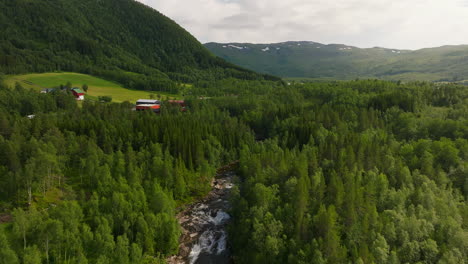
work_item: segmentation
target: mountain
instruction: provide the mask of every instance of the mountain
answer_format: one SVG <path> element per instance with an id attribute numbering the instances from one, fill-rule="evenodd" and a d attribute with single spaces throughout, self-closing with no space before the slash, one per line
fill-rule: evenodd
<path id="1" fill-rule="evenodd" d="M 204 45 L 215 54 L 235 64 L 260 72 L 285 77 L 316 78 L 351 79 L 360 78 L 377 78 L 394 80 L 458 81 L 468 79 L 468 45 L 454 46 L 447 46 L 417 50 L 416 51 L 391 49 L 377 47 L 364 49 L 340 44 L 332 44 L 326 45 L 316 42 L 302 41 L 300 42 L 287 42 L 271 44 L 225 43 L 208 43 Z"/>
<path id="2" fill-rule="evenodd" d="M 147 89 L 170 84 L 171 80 L 181 82 L 192 82 L 198 79 L 234 77 L 244 79 L 261 79 L 265 77 L 251 71 L 240 68 L 214 56 L 189 33 L 170 19 L 153 9 L 133 0 L 46 0 L 42 1 L 22 0 L 0 1 L 0 66 L 0 72 L 7 74 L 59 71 L 71 71 L 97 75 L 121 82 L 132 88 Z"/>

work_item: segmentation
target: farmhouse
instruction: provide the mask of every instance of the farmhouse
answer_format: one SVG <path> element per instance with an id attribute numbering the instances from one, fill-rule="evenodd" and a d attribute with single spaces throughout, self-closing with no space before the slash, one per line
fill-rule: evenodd
<path id="1" fill-rule="evenodd" d="M 148 109 L 158 113 L 160 112 L 161 103 L 159 100 L 145 99 L 138 99 L 136 103 L 136 110 L 139 111 L 143 111 Z"/>
<path id="2" fill-rule="evenodd" d="M 74 87 L 76 88 L 72 88 L 71 90 L 77 101 L 78 100 L 84 100 L 84 96 L 85 94 L 81 89 Z"/>

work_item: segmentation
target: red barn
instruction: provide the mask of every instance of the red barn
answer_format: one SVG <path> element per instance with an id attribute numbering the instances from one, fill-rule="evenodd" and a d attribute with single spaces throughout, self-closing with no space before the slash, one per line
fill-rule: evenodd
<path id="1" fill-rule="evenodd" d="M 77 88 L 72 88 L 71 90 L 77 101 L 78 100 L 84 100 L 84 96 L 85 94 L 81 89 Z"/>
<path id="2" fill-rule="evenodd" d="M 161 103 L 159 100 L 143 99 L 139 99 L 136 103 L 136 110 L 139 111 L 143 111 L 148 109 L 153 111 L 157 113 L 160 112 Z"/>
<path id="3" fill-rule="evenodd" d="M 181 111 L 185 112 L 186 110 L 186 105 L 184 100 L 168 100 L 168 103 L 175 106 L 179 106 L 181 107 Z"/>

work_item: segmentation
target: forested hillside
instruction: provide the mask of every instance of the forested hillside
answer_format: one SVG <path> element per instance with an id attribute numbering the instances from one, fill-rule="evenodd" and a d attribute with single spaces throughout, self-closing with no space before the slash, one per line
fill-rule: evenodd
<path id="1" fill-rule="evenodd" d="M 232 81 L 222 92 L 228 94 L 237 86 L 236 96 L 217 96 L 217 84 L 193 87 L 194 96 L 215 89 L 210 100 L 188 100 L 188 111 L 184 113 L 170 108 L 159 115 L 148 112 L 132 112 L 129 104 L 104 104 L 85 102 L 80 109 L 72 96 L 65 93 L 40 94 L 18 86 L 12 89 L 0 86 L 0 263 L 161 263 L 164 257 L 177 251 L 179 230 L 175 215 L 176 207 L 205 194 L 218 166 L 240 159 L 236 183 L 233 191 L 229 242 L 236 263 L 466 263 L 468 255 L 468 88 L 461 86 L 436 86 L 426 83 L 401 84 L 374 80 L 282 86 L 261 82 L 244 83 Z M 25 117 L 33 113 L 37 115 L 31 119 Z"/>
<path id="2" fill-rule="evenodd" d="M 351 46 L 336 44 L 325 45 L 320 43 L 307 41 L 297 42 L 291 42 L 264 44 L 234 43 L 206 43 L 206 47 L 215 54 L 235 64 L 260 72 L 283 77 L 312 78 L 325 78 L 346 80 L 360 78 L 375 78 L 393 80 L 415 81 L 419 80 L 434 81 L 459 81 L 468 80 L 468 46 L 464 45 L 456 46 L 447 46 L 411 51 L 377 47 L 363 49 Z"/>
<path id="3" fill-rule="evenodd" d="M 37 72 L 68 71 L 90 74 L 119 82 L 129 88 L 144 90 L 156 90 L 176 86 L 177 82 L 189 83 L 199 79 L 212 80 L 230 77 L 245 79 L 261 79 L 274 77 L 263 76 L 231 64 L 210 54 L 196 39 L 173 21 L 156 11 L 133 0 L 46 0 L 42 1 L 17 0 L 13 1 L 0 1 L 0 62 L 0 73 L 13 74 Z"/>

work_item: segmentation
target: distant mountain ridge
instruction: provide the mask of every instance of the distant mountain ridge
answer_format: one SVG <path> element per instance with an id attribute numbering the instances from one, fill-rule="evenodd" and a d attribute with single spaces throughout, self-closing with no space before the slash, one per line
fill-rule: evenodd
<path id="1" fill-rule="evenodd" d="M 255 71 L 283 77 L 314 78 L 350 79 L 359 78 L 376 78 L 396 80 L 460 81 L 468 79 L 468 45 L 452 46 L 446 46 L 416 50 L 414 51 L 382 48 L 378 47 L 370 48 L 361 48 L 340 44 L 323 44 L 311 41 L 291 41 L 282 43 L 264 44 L 236 43 L 209 43 L 203 44 L 214 54 L 230 62 Z"/>

